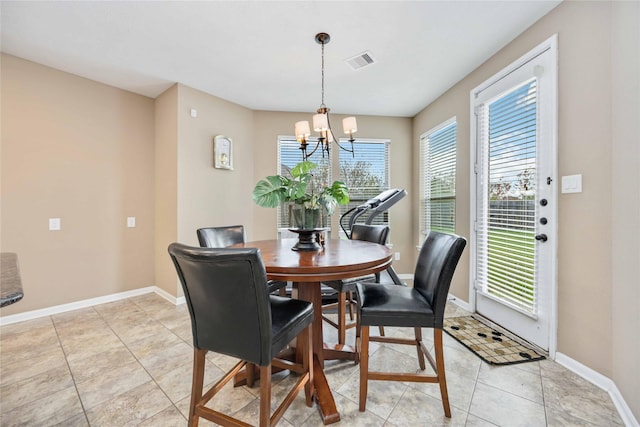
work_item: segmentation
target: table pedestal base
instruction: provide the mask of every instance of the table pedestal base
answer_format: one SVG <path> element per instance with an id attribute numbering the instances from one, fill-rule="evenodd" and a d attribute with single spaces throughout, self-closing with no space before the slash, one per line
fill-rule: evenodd
<path id="1" fill-rule="evenodd" d="M 296 244 L 292 247 L 292 250 L 297 251 L 319 251 L 323 249 L 322 245 L 316 241 L 316 235 L 320 232 L 324 230 L 323 228 L 311 229 L 295 229 L 293 228 L 288 230 L 298 234 L 298 240 Z"/>

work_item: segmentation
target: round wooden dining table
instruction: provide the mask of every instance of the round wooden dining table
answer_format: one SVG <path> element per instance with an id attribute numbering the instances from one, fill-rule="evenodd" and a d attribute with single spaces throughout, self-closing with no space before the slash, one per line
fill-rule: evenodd
<path id="1" fill-rule="evenodd" d="M 345 359 L 358 360 L 354 349 L 346 346 L 326 344 L 323 339 L 321 282 L 365 276 L 382 271 L 389 267 L 392 261 L 392 253 L 386 246 L 357 240 L 326 240 L 322 249 L 317 251 L 295 251 L 291 249 L 296 243 L 296 239 L 252 241 L 239 246 L 259 248 L 269 280 L 286 281 L 293 282 L 292 297 L 311 302 L 314 308 L 314 318 L 312 327 L 314 360 L 314 380 L 317 402 L 324 424 L 328 424 L 339 421 L 340 417 L 323 370 L 325 360 L 336 359 Z"/>

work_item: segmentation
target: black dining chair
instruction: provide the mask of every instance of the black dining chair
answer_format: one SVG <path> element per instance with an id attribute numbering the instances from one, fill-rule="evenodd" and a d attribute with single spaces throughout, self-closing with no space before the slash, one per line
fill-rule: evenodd
<path id="1" fill-rule="evenodd" d="M 235 244 L 246 242 L 246 233 L 243 225 L 234 225 L 232 226 L 225 226 L 201 228 L 197 230 L 197 235 L 199 243 L 201 247 L 216 248 L 223 248 L 231 246 Z"/>
<path id="2" fill-rule="evenodd" d="M 225 248 L 237 244 L 246 243 L 246 233 L 243 225 L 228 226 L 210 227 L 197 229 L 197 235 L 199 243 L 201 247 L 216 248 Z M 268 281 L 267 288 L 269 293 L 273 293 L 277 291 L 280 296 L 285 296 L 287 283 L 280 281 Z"/>
<path id="3" fill-rule="evenodd" d="M 356 294 L 358 305 L 358 312 L 356 333 L 358 346 L 360 350 L 360 382 L 359 411 L 365 411 L 368 385 L 368 380 L 382 380 L 412 382 L 427 382 L 439 384 L 445 415 L 451 417 L 445 374 L 442 338 L 443 321 L 447 297 L 453 275 L 466 243 L 464 238 L 454 235 L 430 231 L 420 251 L 415 270 L 413 287 L 362 283 L 356 284 Z M 425 370 L 425 355 L 436 374 L 384 372 L 369 371 L 369 341 L 396 344 L 416 345 L 420 370 Z M 415 339 L 369 336 L 370 326 L 414 327 Z M 433 328 L 435 361 L 422 341 L 422 328 Z"/>
<path id="4" fill-rule="evenodd" d="M 260 394 L 259 426 L 274 426 L 304 386 L 307 406 L 312 406 L 313 386 L 313 362 L 311 334 L 313 315 L 312 304 L 304 301 L 268 295 L 266 285 L 266 271 L 258 248 L 229 248 L 217 249 L 192 247 L 173 242 L 168 249 L 182 286 L 191 319 L 193 338 L 194 356 L 191 400 L 189 410 L 189 426 L 198 426 L 199 416 L 221 425 L 248 425 L 239 420 L 205 406 L 243 367 L 253 364 L 259 366 Z M 238 363 L 203 395 L 203 387 L 206 355 L 208 350 L 240 359 Z M 271 416 L 271 366 L 296 372 L 301 376 Z M 302 363 L 277 360 L 277 356 L 295 337 L 302 350 Z"/>
<path id="5" fill-rule="evenodd" d="M 370 277 L 323 282 L 322 284 L 331 288 L 337 292 L 337 302 L 323 305 L 323 311 L 336 308 L 338 309 L 337 323 L 325 315 L 323 315 L 323 320 L 338 330 L 338 344 L 345 344 L 346 338 L 346 330 L 356 326 L 356 322 L 347 323 L 346 316 L 346 309 L 349 308 L 350 320 L 353 321 L 353 308 L 355 301 L 352 296 L 356 283 L 363 280 L 380 283 L 380 274 L 378 273 Z M 355 224 L 352 228 L 351 239 L 376 243 L 383 245 L 386 244 L 390 229 L 387 225 L 375 225 Z M 381 334 L 384 335 L 383 329 L 380 329 Z M 392 273 L 396 277 L 395 272 Z"/>

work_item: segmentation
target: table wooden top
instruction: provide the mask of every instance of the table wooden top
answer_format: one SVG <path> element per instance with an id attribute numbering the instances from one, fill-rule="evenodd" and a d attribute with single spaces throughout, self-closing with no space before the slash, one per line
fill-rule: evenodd
<path id="1" fill-rule="evenodd" d="M 324 281 L 363 276 L 384 270 L 392 263 L 392 253 L 386 246 L 373 243 L 355 240 L 327 240 L 323 249 L 319 251 L 294 251 L 290 249 L 296 244 L 296 239 L 269 240 L 246 242 L 243 247 L 254 247 L 260 249 L 269 279 L 276 280 L 306 282 Z"/>

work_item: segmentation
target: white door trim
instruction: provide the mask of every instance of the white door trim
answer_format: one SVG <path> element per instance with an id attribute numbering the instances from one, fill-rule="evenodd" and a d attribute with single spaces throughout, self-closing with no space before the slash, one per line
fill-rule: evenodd
<path id="1" fill-rule="evenodd" d="M 475 100 L 482 91 L 499 81 L 545 51 L 550 50 L 556 65 L 549 72 L 551 81 L 553 118 L 550 133 L 552 149 L 556 154 L 553 159 L 552 170 L 556 188 L 555 199 L 552 204 L 553 214 L 556 219 L 551 226 L 553 235 L 558 236 L 558 184 L 559 180 L 557 160 L 558 144 L 558 71 L 557 67 L 558 45 L 558 35 L 555 34 L 521 57 L 470 91 L 469 115 L 470 119 L 470 225 L 470 258 L 471 266 L 469 270 L 469 306 L 475 311 L 476 304 L 475 285 L 475 263 L 477 258 L 475 225 L 477 220 L 476 204 L 477 200 L 476 181 L 477 154 L 476 150 L 477 144 L 477 130 L 475 116 Z M 551 301 L 549 324 L 549 357 L 555 360 L 555 354 L 557 350 L 557 327 L 558 323 L 557 312 L 557 237 L 551 243 L 552 260 Z"/>

